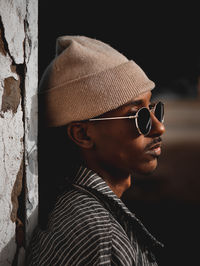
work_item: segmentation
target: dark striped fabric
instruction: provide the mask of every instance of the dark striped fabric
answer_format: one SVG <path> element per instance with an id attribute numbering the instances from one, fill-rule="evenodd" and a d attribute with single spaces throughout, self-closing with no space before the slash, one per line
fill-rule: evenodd
<path id="1" fill-rule="evenodd" d="M 44 265 L 48 266 L 53 265 L 71 265 L 69 266 L 79 265 L 83 266 L 90 265 L 122 265 L 126 266 L 133 265 L 157 265 L 152 250 L 164 246 L 152 236 L 138 219 L 127 208 L 124 204 L 112 191 L 102 178 L 92 171 L 82 166 L 75 177 L 71 179 L 71 184 L 68 188 L 57 200 L 55 207 L 50 216 L 47 230 L 43 231 L 37 227 L 31 241 L 28 256 L 27 265 Z"/>

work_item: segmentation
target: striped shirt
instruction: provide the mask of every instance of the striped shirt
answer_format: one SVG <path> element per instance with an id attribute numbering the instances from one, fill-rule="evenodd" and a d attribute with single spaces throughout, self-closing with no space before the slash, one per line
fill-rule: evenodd
<path id="1" fill-rule="evenodd" d="M 152 249 L 164 246 L 151 235 L 141 222 L 125 205 L 113 192 L 103 179 L 93 171 L 82 166 L 75 177 L 71 179 L 68 188 L 58 199 L 53 210 L 50 215 L 47 229 L 43 230 L 36 228 L 31 241 L 28 256 L 28 265 L 35 265 L 39 266 L 44 265 L 48 266 L 53 265 L 71 265 L 69 266 L 79 265 L 83 266 L 90 265 L 122 265 L 126 266 L 133 265 L 157 265 Z"/>

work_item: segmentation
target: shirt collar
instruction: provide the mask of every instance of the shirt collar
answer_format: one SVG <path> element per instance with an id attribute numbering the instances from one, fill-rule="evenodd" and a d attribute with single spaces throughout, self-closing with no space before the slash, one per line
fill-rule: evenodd
<path id="1" fill-rule="evenodd" d="M 143 232 L 149 239 L 152 243 L 153 245 L 163 247 L 163 244 L 156 239 L 146 228 L 142 223 L 125 205 L 116 195 L 110 188 L 104 180 L 96 173 L 92 170 L 87 168 L 84 166 L 80 166 L 76 174 L 70 181 L 74 184 L 84 187 L 85 189 L 89 189 L 97 192 L 102 195 L 110 201 L 115 208 L 121 209 L 121 210 L 125 216 L 135 224 L 136 223 Z"/>

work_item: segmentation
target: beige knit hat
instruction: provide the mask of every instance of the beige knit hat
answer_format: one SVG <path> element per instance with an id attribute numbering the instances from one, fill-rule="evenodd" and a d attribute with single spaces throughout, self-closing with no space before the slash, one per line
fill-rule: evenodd
<path id="1" fill-rule="evenodd" d="M 143 71 L 134 61 L 130 60 L 107 44 L 97 40 L 83 36 L 62 36 L 57 39 L 56 48 L 56 57 L 47 68 L 42 77 L 39 88 L 39 98 L 44 108 L 44 114 L 46 122 L 48 126 L 61 126 L 67 124 L 72 121 L 78 121 L 88 119 L 97 116 L 114 109 L 126 103 L 135 97 L 154 88 L 155 84 L 149 79 Z"/>

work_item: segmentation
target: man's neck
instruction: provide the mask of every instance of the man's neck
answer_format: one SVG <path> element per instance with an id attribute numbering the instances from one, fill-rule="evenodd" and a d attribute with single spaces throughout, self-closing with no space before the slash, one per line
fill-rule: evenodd
<path id="1" fill-rule="evenodd" d="M 104 168 L 97 165 L 93 163 L 87 163 L 87 167 L 95 172 L 100 176 L 101 176 L 115 194 L 120 198 L 123 194 L 131 185 L 131 175 L 122 171 L 118 169 L 114 170 L 115 169 L 109 170 Z"/>
<path id="2" fill-rule="evenodd" d="M 104 179 L 105 181 L 111 189 L 117 196 L 118 198 L 122 198 L 121 197 L 126 190 L 131 186 L 131 177 L 130 175 L 125 179 L 121 180 L 121 182 L 115 182 L 115 183 L 109 180 Z"/>

